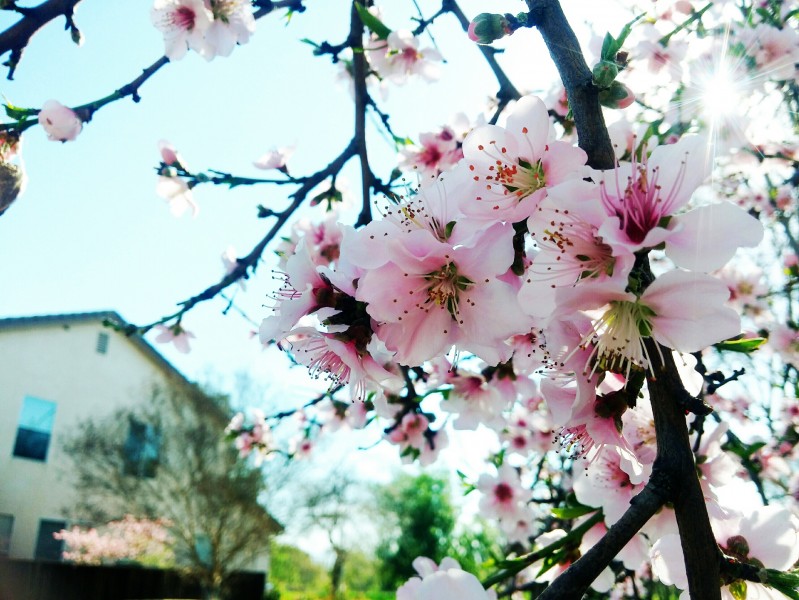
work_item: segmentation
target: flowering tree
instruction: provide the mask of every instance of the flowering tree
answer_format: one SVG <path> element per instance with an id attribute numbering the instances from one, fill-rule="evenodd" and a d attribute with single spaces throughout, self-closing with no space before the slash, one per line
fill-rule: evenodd
<path id="1" fill-rule="evenodd" d="M 168 528 L 171 523 L 160 520 L 139 519 L 127 514 L 123 519 L 111 522 L 101 529 L 75 527 L 54 534 L 56 539 L 63 540 L 67 547 L 64 553 L 64 559 L 80 564 L 95 565 L 131 561 L 148 566 L 166 567 L 174 565 L 174 555 L 170 547 L 173 541 Z"/>
<path id="2" fill-rule="evenodd" d="M 455 0 L 446 0 L 405 22 L 392 22 L 370 1 L 346 7 L 350 33 L 342 40 L 304 40 L 314 56 L 330 59 L 352 90 L 353 134 L 326 166 L 303 176 L 292 172 L 290 148 L 275 150 L 254 163 L 273 175 L 256 179 L 219 171 L 193 172 L 171 144 L 162 142 L 157 189 L 175 216 L 197 211 L 196 188 L 211 185 L 289 188 L 284 209 L 259 204 L 258 215 L 272 225 L 246 256 L 225 253 L 226 276 L 153 323 L 130 326 L 129 334 L 158 330 L 158 339 L 187 352 L 192 334 L 182 320 L 197 305 L 252 277 L 268 249 L 277 253 L 281 284 L 258 331 L 263 344 L 275 343 L 331 387 L 296 410 L 236 417 L 227 429 L 242 454 L 261 460 L 281 451 L 299 458 L 312 451 L 316 435 L 343 427 L 379 427 L 407 461 L 435 462 L 452 429 L 488 428 L 503 443 L 482 474 L 465 481 L 507 536 L 510 554 L 482 584 L 447 558 L 438 565 L 421 556 L 413 563 L 419 574 L 398 590 L 398 598 L 488 598 L 549 585 L 540 598 L 581 598 L 589 588 L 618 597 L 639 597 L 639 587 L 654 579 L 686 591 L 693 598 L 799 597 L 796 489 L 798 359 L 794 291 L 799 271 L 797 231 L 799 6 L 794 1 L 630 1 L 615 30 L 597 32 L 585 55 L 557 0 L 527 0 L 520 14 L 478 14 L 470 20 Z M 284 11 L 300 22 L 307 6 L 302 0 L 155 0 L 151 21 L 164 35 L 165 55 L 109 96 L 71 108 L 51 100 L 38 109 L 6 105 L 2 211 L 20 192 L 21 168 L 11 163 L 23 131 L 40 124 L 52 140 L 72 141 L 105 105 L 139 94 L 146 81 L 191 50 L 210 60 L 248 42 L 259 19 Z M 484 115 L 454 118 L 454 123 L 410 137 L 396 130 L 380 96 L 398 85 L 423 85 L 448 67 L 426 36 L 454 22 L 475 42 L 494 76 L 494 99 Z M 491 44 L 525 44 L 533 28 L 540 34 L 561 77 L 544 94 L 522 94 Z M 9 52 L 9 76 L 24 63 L 22 52 L 35 30 L 62 14 L 75 41 L 81 37 L 71 13 L 76 1 L 49 0 L 32 9 L 5 2 L 21 19 L 0 36 L 0 52 Z M 359 162 L 360 202 L 347 225 L 339 174 L 352 158 Z M 293 445 L 276 446 L 270 430 L 294 413 L 304 416 Z M 375 129 L 395 145 L 396 161 L 384 169 L 369 135 Z M 318 206 L 317 219 L 290 222 L 304 203 Z"/>

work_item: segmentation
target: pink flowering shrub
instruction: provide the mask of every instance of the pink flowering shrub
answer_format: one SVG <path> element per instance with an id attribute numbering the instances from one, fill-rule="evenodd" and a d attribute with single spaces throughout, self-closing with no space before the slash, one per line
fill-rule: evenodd
<path id="1" fill-rule="evenodd" d="M 80 564 L 98 565 L 132 561 L 146 566 L 167 567 L 173 565 L 174 557 L 171 549 L 172 541 L 167 520 L 138 519 L 129 514 L 121 520 L 111 522 L 99 528 L 87 528 L 75 527 L 63 530 L 54 534 L 55 538 L 64 541 L 66 547 L 62 559 Z"/>

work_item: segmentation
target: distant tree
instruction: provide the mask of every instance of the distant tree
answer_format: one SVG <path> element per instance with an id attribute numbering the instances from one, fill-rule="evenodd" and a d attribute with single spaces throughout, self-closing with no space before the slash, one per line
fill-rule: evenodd
<path id="1" fill-rule="evenodd" d="M 302 528 L 324 531 L 334 555 L 334 559 L 329 571 L 330 583 L 330 599 L 335 600 L 342 597 L 342 590 L 346 565 L 350 559 L 351 549 L 354 544 L 351 538 L 359 528 L 357 524 L 357 512 L 352 508 L 365 501 L 357 499 L 358 491 L 364 489 L 350 474 L 341 469 L 328 473 L 325 479 L 310 482 L 301 487 L 297 496 L 297 508 Z M 362 539 L 358 546 L 362 548 Z"/>
<path id="2" fill-rule="evenodd" d="M 274 542 L 271 544 L 269 581 L 279 593 L 302 592 L 307 597 L 319 598 L 327 591 L 328 581 L 326 569 L 322 566 L 314 562 L 312 558 L 302 550 L 291 545 Z"/>
<path id="3" fill-rule="evenodd" d="M 412 563 L 415 558 L 421 556 L 429 557 L 438 563 L 449 551 L 456 519 L 446 479 L 428 474 L 418 476 L 402 475 L 389 485 L 376 489 L 376 507 L 385 519 L 384 536 L 377 549 L 377 556 L 381 563 L 380 577 L 383 590 L 395 589 L 415 573 Z"/>
<path id="4" fill-rule="evenodd" d="M 246 565 L 267 551 L 269 536 L 282 528 L 257 501 L 266 488 L 262 473 L 239 460 L 236 452 L 224 438 L 224 429 L 232 414 L 226 397 L 208 394 L 195 386 L 181 385 L 170 389 L 154 389 L 150 401 L 129 409 L 120 410 L 108 417 L 86 420 L 64 445 L 75 464 L 77 500 L 71 511 L 76 519 L 98 524 L 107 523 L 128 514 L 143 518 L 164 518 L 170 521 L 176 559 L 201 581 L 210 597 L 223 596 L 226 580 L 231 572 Z"/>

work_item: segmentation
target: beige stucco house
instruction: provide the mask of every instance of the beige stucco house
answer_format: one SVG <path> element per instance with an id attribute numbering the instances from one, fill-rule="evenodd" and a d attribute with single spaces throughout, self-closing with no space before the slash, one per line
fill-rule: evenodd
<path id="1" fill-rule="evenodd" d="M 77 423 L 93 415 L 100 415 L 148 398 L 153 386 L 166 387 L 187 382 L 180 373 L 140 336 L 127 336 L 103 325 L 104 320 L 124 327 L 125 321 L 115 311 L 0 319 L 0 484 L 0 557 L 59 560 L 62 545 L 51 534 L 69 524 L 62 510 L 73 503 L 68 457 L 64 455 L 61 442 Z"/>

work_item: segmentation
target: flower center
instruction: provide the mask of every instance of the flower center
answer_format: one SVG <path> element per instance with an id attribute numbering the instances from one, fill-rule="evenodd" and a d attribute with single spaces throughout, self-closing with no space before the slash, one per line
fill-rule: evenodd
<path id="1" fill-rule="evenodd" d="M 474 283 L 471 280 L 458 274 L 456 265 L 453 263 L 448 263 L 443 267 L 424 276 L 425 280 L 430 284 L 427 289 L 428 295 L 428 301 L 446 308 L 453 318 L 457 318 L 458 310 L 459 293 L 465 291 Z"/>
<path id="2" fill-rule="evenodd" d="M 229 19 L 240 5 L 242 3 L 238 0 L 212 0 L 211 4 L 213 16 L 215 20 L 219 20 L 226 24 L 229 23 Z"/>
<path id="3" fill-rule="evenodd" d="M 172 19 L 175 26 L 183 30 L 190 31 L 194 29 L 196 16 L 195 12 L 190 7 L 184 6 L 180 6 L 174 11 Z"/>
<path id="4" fill-rule="evenodd" d="M 494 490 L 494 494 L 497 500 L 501 503 L 507 503 L 513 499 L 513 491 L 508 484 L 503 482 L 495 486 Z"/>
<path id="5" fill-rule="evenodd" d="M 531 195 L 546 186 L 545 173 L 541 160 L 536 161 L 534 165 L 519 157 L 517 164 L 509 165 L 498 164 L 495 180 L 506 188 L 506 190 L 516 195 L 519 200 Z"/>
<path id="6" fill-rule="evenodd" d="M 638 302 L 624 301 L 611 301 L 607 310 L 594 325 L 594 334 L 596 345 L 589 361 L 594 358 L 594 366 L 590 371 L 591 375 L 598 369 L 624 374 L 628 378 L 633 364 L 646 369 L 651 363 L 643 339 L 652 335 L 651 318 L 656 315 L 652 309 Z M 588 363 L 585 370 L 588 372 Z"/>
<path id="7" fill-rule="evenodd" d="M 609 196 L 604 181 L 600 182 L 600 194 L 602 202 L 609 215 L 616 216 L 620 219 L 620 229 L 624 231 L 632 243 L 641 244 L 650 230 L 663 225 L 662 220 L 673 212 L 675 199 L 684 179 L 686 168 L 686 160 L 681 161 L 674 187 L 664 196 L 663 191 L 658 182 L 659 167 L 654 167 L 651 171 L 651 182 L 647 167 L 646 158 L 639 164 L 633 156 L 632 169 L 633 175 L 628 178 L 626 187 L 621 198 Z M 616 167 L 616 190 L 622 189 L 618 178 L 618 167 Z"/>
<path id="8" fill-rule="evenodd" d="M 582 220 L 570 218 L 568 211 L 564 211 L 561 222 L 551 221 L 553 228 L 543 230 L 543 236 L 537 237 L 536 241 L 541 249 L 547 251 L 537 256 L 535 272 L 544 275 L 549 274 L 557 276 L 564 275 L 568 272 L 574 277 L 574 282 L 584 279 L 612 276 L 615 264 L 612 248 L 596 235 L 596 229 Z"/>

